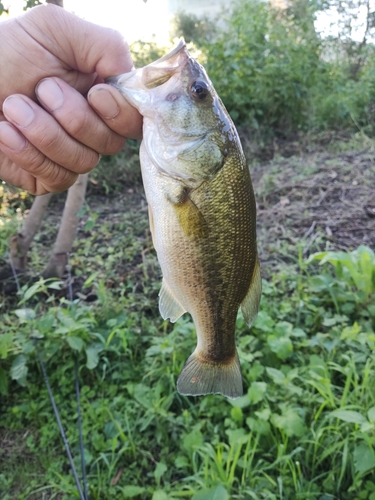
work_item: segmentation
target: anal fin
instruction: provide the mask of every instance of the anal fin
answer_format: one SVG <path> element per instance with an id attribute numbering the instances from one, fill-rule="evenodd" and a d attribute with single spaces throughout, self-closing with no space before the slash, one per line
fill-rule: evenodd
<path id="1" fill-rule="evenodd" d="M 247 293 L 244 299 L 241 304 L 241 310 L 244 318 L 249 328 L 253 323 L 258 313 L 261 296 L 261 290 L 262 286 L 260 270 L 260 265 L 258 257 L 257 257 L 250 285 Z"/>
<path id="2" fill-rule="evenodd" d="M 161 315 L 164 320 L 169 318 L 172 323 L 176 322 L 178 318 L 184 314 L 186 310 L 180 303 L 176 298 L 165 279 L 163 277 L 162 285 L 161 289 L 159 293 L 159 310 Z"/>

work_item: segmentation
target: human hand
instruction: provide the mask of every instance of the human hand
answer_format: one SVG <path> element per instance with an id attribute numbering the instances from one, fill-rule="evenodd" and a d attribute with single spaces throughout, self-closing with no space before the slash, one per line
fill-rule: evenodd
<path id="1" fill-rule="evenodd" d="M 35 194 L 64 190 L 73 184 L 78 174 L 88 172 L 97 164 L 100 154 L 112 154 L 121 150 L 126 137 L 140 138 L 141 134 L 141 118 L 137 111 L 129 105 L 114 87 L 102 83 L 106 77 L 129 71 L 132 67 L 132 61 L 127 44 L 118 32 L 86 22 L 56 6 L 46 5 L 32 9 L 22 16 L 0 24 L 0 72 L 1 76 L 0 101 L 0 178 Z M 99 83 L 90 90 L 91 107 L 83 96 L 95 83 Z"/>

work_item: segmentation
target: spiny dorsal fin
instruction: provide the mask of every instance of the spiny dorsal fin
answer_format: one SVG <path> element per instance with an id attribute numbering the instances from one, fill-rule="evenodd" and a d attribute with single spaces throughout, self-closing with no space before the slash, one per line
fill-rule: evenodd
<path id="1" fill-rule="evenodd" d="M 181 372 L 177 381 L 177 389 L 180 394 L 193 396 L 209 394 L 220 394 L 233 399 L 242 396 L 243 392 L 243 384 L 239 361 L 237 352 L 229 362 L 223 363 L 211 363 L 200 359 L 195 351 L 188 359 Z"/>
<path id="2" fill-rule="evenodd" d="M 164 320 L 169 318 L 172 323 L 176 322 L 178 318 L 186 312 L 186 310 L 179 302 L 174 295 L 168 284 L 163 277 L 162 285 L 161 289 L 159 293 L 159 310 L 161 315 Z"/>
<path id="3" fill-rule="evenodd" d="M 246 295 L 241 305 L 241 310 L 244 318 L 249 327 L 251 326 L 255 319 L 258 313 L 261 296 L 261 291 L 262 285 L 261 281 L 260 266 L 258 257 L 257 257 L 250 286 Z"/>

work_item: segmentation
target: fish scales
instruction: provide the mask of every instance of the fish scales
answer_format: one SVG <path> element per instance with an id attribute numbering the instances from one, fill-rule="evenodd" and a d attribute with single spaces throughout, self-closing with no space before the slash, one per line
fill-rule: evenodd
<path id="1" fill-rule="evenodd" d="M 251 324 L 258 310 L 261 288 L 256 242 L 256 208 L 249 170 L 234 126 L 202 67 L 189 55 L 184 44 L 180 44 L 172 53 L 141 70 L 135 71 L 133 76 L 126 75 L 113 82 L 130 102 L 137 107 L 144 116 L 144 137 L 140 153 L 143 182 L 149 207 L 151 231 L 163 277 L 159 306 L 163 318 L 175 321 L 185 312 L 190 312 L 197 331 L 197 348 L 187 361 L 177 382 L 179 393 L 191 395 L 220 393 L 232 398 L 242 395 L 242 380 L 235 343 L 235 322 L 240 305 L 246 321 Z M 194 88 L 203 89 L 204 97 L 191 96 Z"/>

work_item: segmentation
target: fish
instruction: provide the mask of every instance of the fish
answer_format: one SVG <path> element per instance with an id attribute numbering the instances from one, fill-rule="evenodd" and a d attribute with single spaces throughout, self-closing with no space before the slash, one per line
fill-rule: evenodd
<path id="1" fill-rule="evenodd" d="M 123 97 L 143 115 L 143 138 L 140 148 L 141 171 L 148 206 L 151 235 L 163 276 L 159 299 L 159 310 L 162 318 L 174 322 L 186 312 L 190 313 L 197 332 L 197 346 L 186 362 L 177 380 L 177 389 L 180 394 L 192 396 L 211 394 L 220 394 L 233 399 L 243 395 L 243 382 L 235 340 L 235 326 L 239 307 L 247 324 L 251 326 L 258 312 L 261 294 L 261 279 L 256 237 L 256 204 L 249 170 L 236 128 L 202 65 L 188 51 L 185 43 L 182 39 L 170 53 L 146 66 L 107 80 L 122 93 Z"/>

